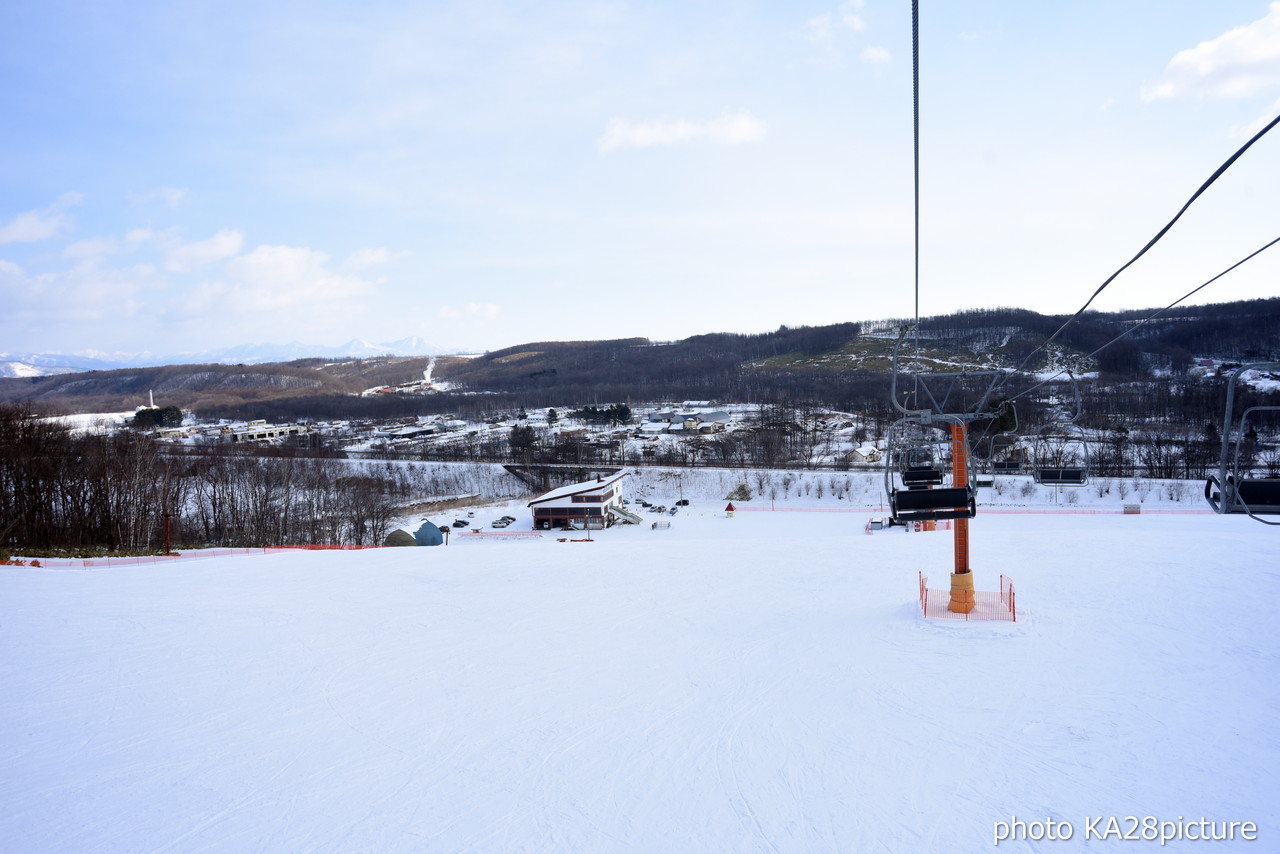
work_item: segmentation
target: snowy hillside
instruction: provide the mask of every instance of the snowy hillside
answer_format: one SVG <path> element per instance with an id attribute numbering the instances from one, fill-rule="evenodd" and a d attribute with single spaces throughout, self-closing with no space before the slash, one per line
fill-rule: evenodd
<path id="1" fill-rule="evenodd" d="M 231 556 L 99 569 L 0 568 L 0 837 L 4 851 L 648 852 L 971 852 L 991 850 L 997 821 L 1071 822 L 1070 842 L 1002 842 L 999 851 L 1156 850 L 1157 845 L 1085 838 L 1087 821 L 1110 818 L 1257 823 L 1259 842 L 1169 842 L 1160 851 L 1271 851 L 1277 829 L 1277 628 L 1273 604 L 1280 592 L 1276 531 L 1253 521 L 1186 511 L 1123 516 L 1113 498 L 1085 501 L 1094 514 L 983 511 L 972 525 L 977 588 L 993 591 L 1002 572 L 1018 584 L 1018 623 L 924 621 L 916 604 L 918 570 L 943 587 L 952 561 L 949 533 L 863 532 L 869 512 L 844 499 L 750 501 L 730 520 L 714 493 L 697 495 L 663 530 L 631 525 L 593 534 L 593 542 L 454 538 L 448 547 Z M 636 487 L 667 499 L 693 484 L 658 478 Z M 476 514 L 511 512 L 528 531 L 528 510 L 517 500 Z"/>

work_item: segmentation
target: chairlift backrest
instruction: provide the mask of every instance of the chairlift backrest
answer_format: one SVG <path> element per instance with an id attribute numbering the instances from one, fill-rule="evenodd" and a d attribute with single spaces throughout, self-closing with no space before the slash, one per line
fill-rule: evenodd
<path id="1" fill-rule="evenodd" d="M 939 469 L 929 466 L 907 467 L 901 474 L 902 484 L 910 489 L 935 485 L 941 485 L 944 481 L 944 473 Z"/>
<path id="2" fill-rule="evenodd" d="M 1246 426 L 1251 414 L 1269 411 L 1280 412 L 1280 406 L 1257 406 L 1246 409 L 1236 424 L 1233 412 L 1236 382 L 1248 371 L 1280 371 L 1280 362 L 1264 362 L 1241 365 L 1233 372 L 1228 382 L 1225 408 L 1222 427 L 1222 441 L 1218 470 L 1206 480 L 1204 493 L 1209 504 L 1218 514 L 1243 513 L 1256 519 L 1260 516 L 1280 514 L 1280 478 L 1249 477 L 1249 465 L 1242 463 L 1241 454 L 1247 432 Z M 1271 525 L 1280 524 L 1263 519 L 1257 519 Z"/>
<path id="3" fill-rule="evenodd" d="M 890 507 L 893 520 L 899 523 L 967 518 L 976 516 L 976 505 L 973 490 L 966 487 L 946 487 L 933 489 L 903 490 L 896 491 L 890 495 Z"/>
<path id="4" fill-rule="evenodd" d="M 1087 484 L 1088 478 L 1088 469 L 1076 467 L 1077 468 L 1037 468 L 1034 472 L 1034 478 L 1036 482 L 1045 485 L 1074 486 L 1082 486 Z"/>
<path id="5" fill-rule="evenodd" d="M 1060 422 L 1042 427 L 1035 437 L 1031 470 L 1035 482 L 1045 485 L 1066 486 L 1084 486 L 1089 480 L 1089 445 L 1082 428 L 1070 422 Z"/>

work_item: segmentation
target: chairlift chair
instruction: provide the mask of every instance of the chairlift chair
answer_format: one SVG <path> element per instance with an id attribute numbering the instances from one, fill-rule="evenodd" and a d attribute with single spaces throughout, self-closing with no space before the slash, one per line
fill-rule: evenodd
<path id="1" fill-rule="evenodd" d="M 1089 475 L 1089 444 L 1082 429 L 1076 425 L 1068 422 L 1045 425 L 1037 434 L 1034 441 L 1032 474 L 1036 483 L 1057 486 L 1082 486 L 1087 484 Z"/>
<path id="2" fill-rule="evenodd" d="M 971 518 L 976 515 L 975 488 L 972 469 L 967 462 L 967 442 L 960 443 L 961 453 L 966 454 L 962 468 L 969 473 L 965 482 L 946 485 L 948 476 L 939 463 L 953 448 L 950 436 L 938 432 L 958 423 L 963 430 L 963 421 L 957 418 L 908 416 L 891 425 L 888 434 L 888 450 L 885 468 L 885 488 L 889 499 L 891 523 L 903 525 L 911 522 Z"/>
<path id="3" fill-rule="evenodd" d="M 1016 474 L 1023 470 L 1026 449 L 1022 441 L 1016 433 L 1017 429 L 1016 412 L 1011 403 L 1005 402 L 1014 414 L 1014 426 L 1010 429 L 991 436 L 987 439 L 989 471 L 994 476 Z"/>
<path id="4" fill-rule="evenodd" d="M 1041 427 L 1034 438 L 1032 450 L 1032 471 L 1034 482 L 1045 485 L 1077 487 L 1087 485 L 1089 475 L 1090 447 L 1085 432 L 1076 422 L 1082 411 L 1082 400 L 1078 384 L 1073 374 L 1068 373 L 1076 404 L 1074 412 L 1069 418 L 1056 421 Z"/>
<path id="5" fill-rule="evenodd" d="M 1280 371 L 1280 362 L 1266 362 L 1242 365 L 1234 371 L 1228 383 L 1227 396 L 1222 429 L 1222 443 L 1218 471 L 1208 477 L 1203 494 L 1214 511 L 1220 514 L 1242 513 L 1265 523 L 1275 525 L 1280 523 L 1257 518 L 1261 515 L 1280 515 L 1280 478 L 1268 477 L 1253 477 L 1249 475 L 1250 466 L 1240 458 L 1247 436 L 1250 417 L 1265 412 L 1280 412 L 1280 406 L 1256 406 L 1245 409 L 1237 425 L 1233 423 L 1233 407 L 1236 381 L 1246 372 L 1253 370 Z"/>
<path id="6" fill-rule="evenodd" d="M 973 518 L 976 514 L 975 468 L 970 464 L 967 425 L 972 421 L 995 417 L 988 404 L 1004 373 L 999 371 L 912 372 L 913 388 L 900 393 L 898 386 L 902 345 L 911 327 L 901 327 L 893 352 L 890 403 L 904 416 L 889 426 L 885 459 L 885 490 L 891 510 L 891 524 L 905 524 L 909 522 Z M 918 408 L 910 409 L 904 404 L 909 396 Z M 956 482 L 956 471 L 965 472 L 961 482 Z M 963 460 L 952 459 L 954 453 L 964 454 Z M 959 441 L 953 441 L 952 434 L 958 429 Z"/>

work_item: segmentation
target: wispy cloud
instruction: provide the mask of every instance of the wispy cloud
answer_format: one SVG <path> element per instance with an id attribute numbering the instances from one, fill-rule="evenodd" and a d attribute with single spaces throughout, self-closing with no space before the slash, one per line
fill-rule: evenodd
<path id="1" fill-rule="evenodd" d="M 128 194 L 128 199 L 137 204 L 149 204 L 156 201 L 161 202 L 169 211 L 176 210 L 188 195 L 188 190 L 184 188 L 168 187 L 163 187 L 145 192 Z"/>
<path id="2" fill-rule="evenodd" d="M 392 257 L 389 250 L 382 247 L 360 249 L 350 254 L 343 263 L 344 268 L 355 271 L 362 270 L 387 263 Z"/>
<path id="3" fill-rule="evenodd" d="M 187 272 L 235 256 L 243 247 L 244 237 L 240 231 L 232 229 L 223 229 L 206 240 L 183 243 L 170 251 L 165 261 L 165 269 L 171 272 Z"/>
<path id="4" fill-rule="evenodd" d="M 864 6 L 863 0 L 847 0 L 835 10 L 812 17 L 805 22 L 804 29 L 809 39 L 827 48 L 832 48 L 839 34 L 843 31 L 862 32 L 867 26 L 864 18 L 859 13 Z"/>
<path id="5" fill-rule="evenodd" d="M 861 51 L 859 58 L 862 62 L 870 64 L 883 64 L 891 61 L 891 54 L 887 49 L 877 46 L 870 46 Z"/>
<path id="6" fill-rule="evenodd" d="M 1249 124 L 1231 128 L 1231 138 L 1246 139 L 1253 136 L 1273 120 L 1280 111 L 1280 100 L 1278 100 L 1262 115 Z"/>
<path id="7" fill-rule="evenodd" d="M 371 288 L 371 283 L 353 276 L 344 275 L 328 269 L 329 256 L 323 252 L 304 247 L 263 245 L 227 264 L 232 281 L 228 293 L 248 308 L 285 308 L 308 302 L 314 303 L 329 301 L 359 294 Z"/>
<path id="8" fill-rule="evenodd" d="M 1280 2 L 1272 2 L 1266 16 L 1248 25 L 1234 28 L 1216 38 L 1175 54 L 1157 81 L 1141 88 L 1141 98 L 1148 101 L 1189 96 L 1204 96 L 1224 98 L 1250 97 L 1280 86 Z"/>
<path id="9" fill-rule="evenodd" d="M 737 145 L 759 140 L 767 134 L 767 125 L 745 110 L 702 121 L 682 119 L 639 122 L 616 118 L 611 120 L 597 142 L 599 150 L 605 153 L 624 148 L 642 148 L 677 145 L 697 141 L 729 145 Z"/>
<path id="10" fill-rule="evenodd" d="M 73 221 L 68 211 L 82 200 L 83 196 L 79 193 L 71 192 L 63 195 L 51 205 L 45 208 L 21 213 L 0 227 L 0 245 L 14 243 L 41 241 L 55 236 L 70 228 Z"/>
<path id="11" fill-rule="evenodd" d="M 78 241 L 67 246 L 63 251 L 63 256 L 67 258 L 75 258 L 79 259 L 99 257 L 116 254 L 121 251 L 117 241 L 109 237 L 97 237 Z"/>

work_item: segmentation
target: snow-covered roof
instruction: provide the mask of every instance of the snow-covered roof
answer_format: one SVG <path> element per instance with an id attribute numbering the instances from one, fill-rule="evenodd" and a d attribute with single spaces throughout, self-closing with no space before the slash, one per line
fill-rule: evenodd
<path id="1" fill-rule="evenodd" d="M 614 484 L 618 482 L 625 476 L 625 472 L 619 472 L 606 478 L 575 483 L 563 486 L 553 490 L 529 502 L 529 506 L 545 503 L 578 495 L 588 495 L 604 491 Z"/>

